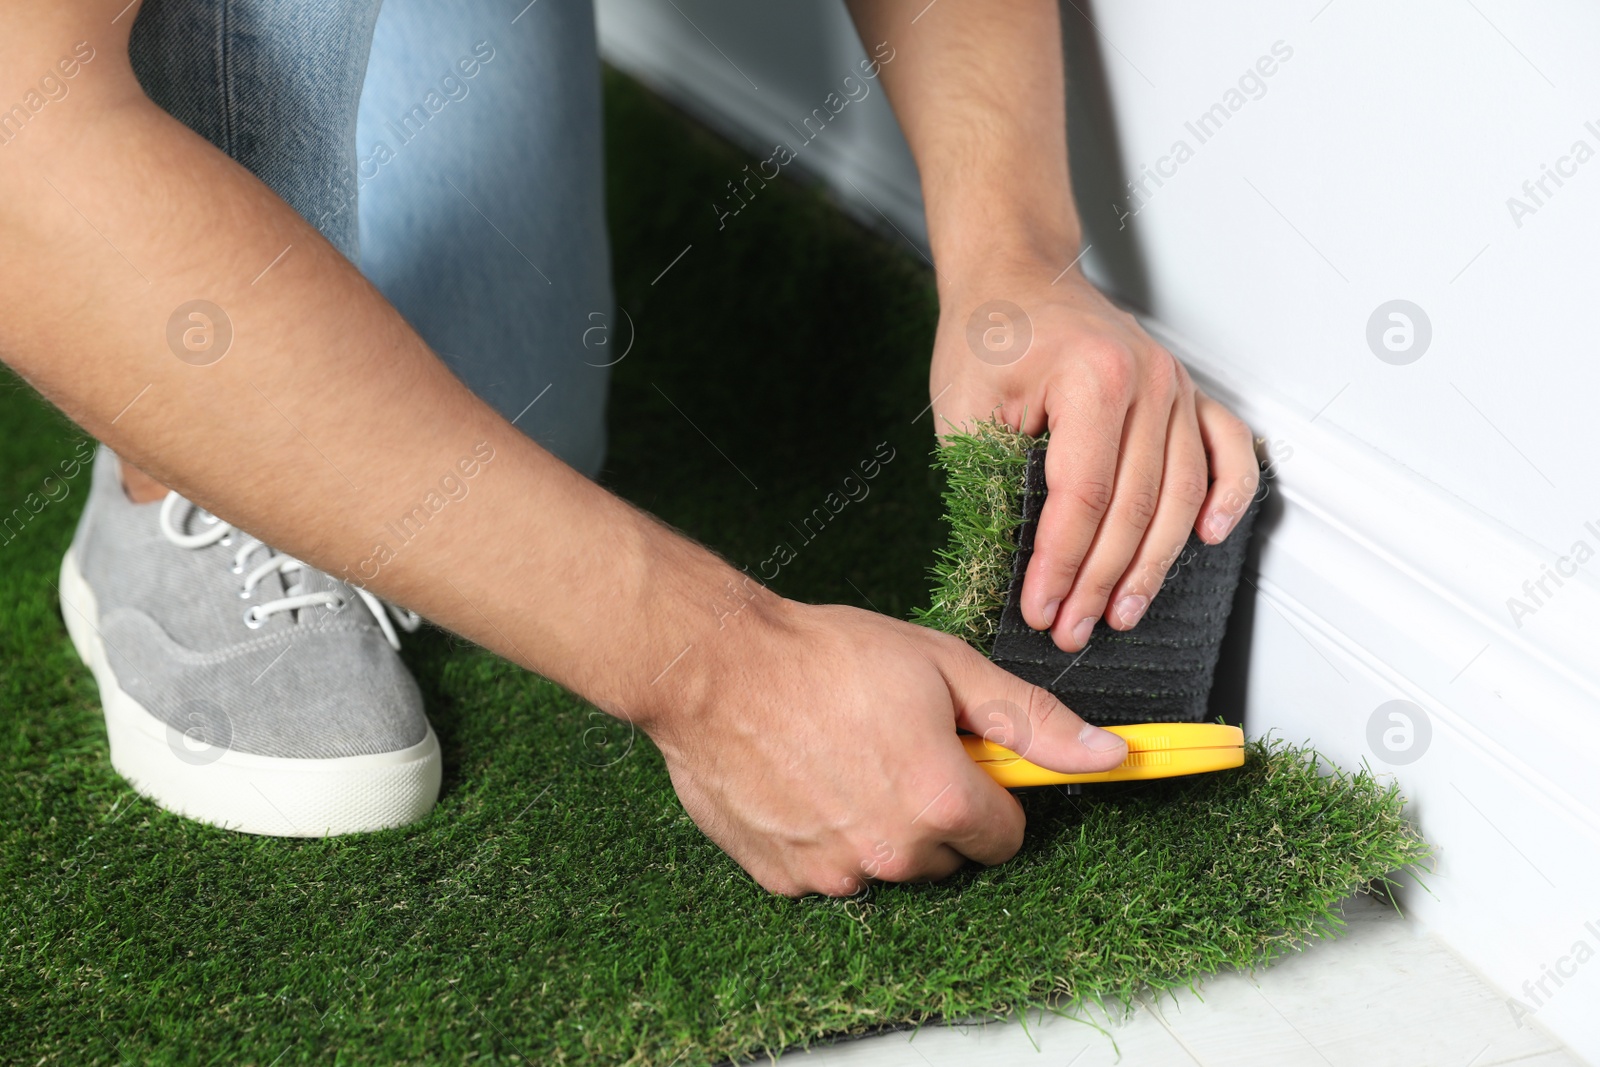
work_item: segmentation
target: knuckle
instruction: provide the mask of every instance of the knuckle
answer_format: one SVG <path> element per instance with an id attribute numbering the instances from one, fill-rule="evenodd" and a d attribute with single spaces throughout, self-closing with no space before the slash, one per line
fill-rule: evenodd
<path id="1" fill-rule="evenodd" d="M 794 879 L 781 875 L 758 876 L 756 880 L 763 889 L 772 894 L 792 898 L 797 898 L 806 894 L 807 889 Z"/>
<path id="2" fill-rule="evenodd" d="M 1057 587 L 1059 594 L 1064 596 L 1075 581 L 1081 569 L 1083 561 L 1081 556 L 1065 558 L 1053 562 L 1049 571 L 1053 586 Z"/>
<path id="3" fill-rule="evenodd" d="M 1154 395 L 1169 401 L 1177 397 L 1182 387 L 1181 371 L 1177 361 L 1163 349 L 1157 347 L 1153 351 L 1148 374 L 1148 389 Z"/>
<path id="4" fill-rule="evenodd" d="M 824 896 L 836 898 L 854 896 L 866 887 L 867 878 L 859 872 L 849 869 L 840 869 L 830 874 L 821 876 L 813 880 L 814 887 L 811 891 Z"/>
<path id="5" fill-rule="evenodd" d="M 1183 363 L 1175 357 L 1171 357 L 1179 384 L 1180 391 L 1186 397 L 1193 397 L 1198 391 L 1192 377 Z"/>
<path id="6" fill-rule="evenodd" d="M 1038 686 L 1029 686 L 1025 711 L 1028 721 L 1036 727 L 1042 726 L 1053 717 L 1066 710 L 1066 706 L 1046 689 Z M 1018 755 L 1027 755 L 1024 751 Z"/>
<path id="7" fill-rule="evenodd" d="M 996 866 L 1008 862 L 1020 852 L 1024 842 L 1025 828 L 1019 825 L 1014 832 L 1007 837 L 1003 848 L 996 848 L 994 860 L 984 864 L 988 866 Z"/>
<path id="8" fill-rule="evenodd" d="M 1094 515 L 1102 515 L 1109 507 L 1114 497 L 1114 489 L 1111 481 L 1102 477 L 1082 477 L 1074 481 L 1069 490 L 1070 496 Z"/>
<path id="9" fill-rule="evenodd" d="M 963 639 L 952 634 L 934 630 L 925 626 L 917 626 L 913 638 L 930 644 L 935 655 L 955 657 L 959 661 L 968 664 L 988 661 Z"/>
<path id="10" fill-rule="evenodd" d="M 1159 493 L 1153 488 L 1141 482 L 1140 484 L 1126 489 L 1119 499 L 1118 509 L 1124 521 L 1141 529 L 1148 526 L 1155 514 L 1159 500 Z"/>
<path id="11" fill-rule="evenodd" d="M 1209 484 L 1205 469 L 1202 465 L 1192 464 L 1184 464 L 1179 469 L 1169 470 L 1166 491 L 1178 502 L 1189 508 L 1198 509 L 1204 501 L 1209 491 Z"/>
<path id="12" fill-rule="evenodd" d="M 923 820 L 934 831 L 947 834 L 965 830 L 976 820 L 978 810 L 970 789 L 953 788 L 946 791 L 927 812 Z"/>
<path id="13" fill-rule="evenodd" d="M 1121 573 L 1102 568 L 1096 568 L 1081 575 L 1077 587 L 1081 594 L 1085 594 L 1085 599 L 1081 602 L 1086 605 L 1091 602 L 1103 606 L 1107 602 L 1121 577 Z"/>
<path id="14" fill-rule="evenodd" d="M 875 870 L 873 877 L 888 882 L 903 882 L 913 880 L 918 873 L 910 859 L 898 854 L 890 858 L 874 864 Z"/>
<path id="15" fill-rule="evenodd" d="M 1095 337 L 1085 340 L 1079 347 L 1079 356 L 1092 369 L 1103 386 L 1118 392 L 1123 392 L 1131 385 L 1135 367 L 1134 351 L 1125 343 L 1112 337 Z"/>
<path id="16" fill-rule="evenodd" d="M 1019 813 L 1018 817 L 996 831 L 990 844 L 995 858 L 987 866 L 1007 862 L 1020 851 L 1025 841 L 1026 823 L 1026 816 Z"/>
<path id="17" fill-rule="evenodd" d="M 1219 430 L 1222 436 L 1234 444 L 1248 446 L 1253 443 L 1253 434 L 1250 428 L 1242 419 L 1230 412 L 1225 412 L 1219 420 Z"/>

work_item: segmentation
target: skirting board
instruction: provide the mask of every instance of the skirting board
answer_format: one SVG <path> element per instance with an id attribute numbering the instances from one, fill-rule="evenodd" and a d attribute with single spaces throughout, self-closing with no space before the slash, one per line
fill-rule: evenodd
<path id="1" fill-rule="evenodd" d="M 1242 704 L 1247 730 L 1308 742 L 1345 767 L 1363 762 L 1399 777 L 1421 829 L 1438 848 L 1437 871 L 1401 894 L 1402 905 L 1504 993 L 1506 1011 L 1523 1025 L 1543 1027 L 1590 1063 L 1600 1058 L 1600 863 L 1600 793 L 1593 785 L 1600 744 L 1600 585 L 1587 576 L 1544 578 L 1557 556 L 1498 526 L 1398 463 L 1334 429 L 1155 322 L 1146 327 L 1187 364 L 1203 387 L 1236 410 L 1267 443 L 1274 472 L 1237 625 L 1248 628 L 1246 650 L 1223 694 Z M 605 57 L 737 142 L 752 148 L 794 138 L 789 116 L 809 110 L 770 83 L 755 93 L 733 61 L 685 20 L 693 14 L 719 39 L 723 32 L 690 4 L 687 15 L 630 0 L 601 0 L 600 26 Z M 816 139 L 795 162 L 838 194 L 848 210 L 880 227 L 886 221 L 920 251 L 925 242 L 915 172 L 865 109 L 856 134 Z M 1600 552 L 1600 517 L 1571 535 Z M 1414 758 L 1403 766 L 1381 740 L 1389 732 Z M 1506 602 L 1514 596 L 1536 610 L 1513 619 Z M 860 51 L 832 50 L 847 74 Z M 1546 591 L 1534 605 L 1523 585 L 1543 580 Z"/>
<path id="2" fill-rule="evenodd" d="M 1419 827 L 1438 848 L 1437 871 L 1399 894 L 1407 914 L 1436 933 L 1506 995 L 1505 1010 L 1526 1025 L 1541 1025 L 1590 1062 L 1600 1062 L 1600 902 L 1600 818 L 1593 781 L 1600 725 L 1600 588 L 1569 576 L 1518 626 L 1506 604 L 1544 574 L 1551 556 L 1502 529 L 1401 466 L 1246 381 L 1153 322 L 1149 330 L 1185 361 L 1201 385 L 1245 418 L 1275 457 L 1243 621 L 1248 625 L 1248 662 L 1237 666 L 1247 729 L 1310 742 L 1341 765 L 1367 764 L 1399 778 Z M 1600 550 L 1600 533 L 1577 529 L 1573 534 Z M 1396 710 L 1411 720 L 1412 733 L 1389 715 Z"/>

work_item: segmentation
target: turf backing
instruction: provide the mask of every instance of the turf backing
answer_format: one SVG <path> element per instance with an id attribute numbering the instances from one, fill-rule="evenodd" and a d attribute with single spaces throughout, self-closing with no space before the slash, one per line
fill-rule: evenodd
<path id="1" fill-rule="evenodd" d="M 1310 936 L 1338 898 L 1422 856 L 1395 791 L 1363 775 L 1341 778 L 1289 748 L 1254 748 L 1245 769 L 1200 782 L 1069 797 L 1052 788 L 1023 793 L 1030 829 L 1022 854 L 999 869 L 967 869 L 942 885 L 876 886 L 859 899 L 769 898 L 702 836 L 680 809 L 656 751 L 555 686 L 435 630 L 406 641 L 445 751 L 446 784 L 438 809 L 418 826 L 355 839 L 292 841 L 231 835 L 168 816 L 137 796 L 110 770 L 94 687 L 61 630 L 52 582 L 87 483 L 82 473 L 17 532 L 0 538 L 0 1014 L 0 1063 L 614 1063 L 684 1067 L 927 1018 L 1001 1013 L 1060 994 L 1116 998 L 1262 959 Z M 930 469 L 924 362 L 934 327 L 934 291 L 917 259 L 846 221 L 811 191 L 776 182 L 720 231 L 708 204 L 748 160 L 616 76 L 607 76 L 609 190 L 620 299 L 637 323 L 638 345 L 616 370 L 610 485 L 752 569 L 784 541 L 797 551 L 773 584 L 790 597 L 852 602 L 902 616 L 926 601 L 926 567 L 941 540 L 939 482 Z M 0 516 L 25 503 L 82 437 L 12 378 L 0 377 Z M 870 489 L 808 540 L 796 528 L 881 441 L 896 451 Z M 690 242 L 694 247 L 658 285 L 650 282 Z"/>

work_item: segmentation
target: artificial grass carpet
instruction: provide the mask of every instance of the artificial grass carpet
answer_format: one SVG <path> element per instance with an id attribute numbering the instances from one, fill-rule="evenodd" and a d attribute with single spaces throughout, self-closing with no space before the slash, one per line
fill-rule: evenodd
<path id="1" fill-rule="evenodd" d="M 985 655 L 991 652 L 1010 585 L 1018 532 L 1023 522 L 1021 499 L 1030 448 L 1047 442 L 1048 434 L 1037 438 L 1013 430 L 995 420 L 978 420 L 964 432 L 948 433 L 935 458 L 947 481 L 942 497 L 949 538 L 947 546 L 938 550 L 932 572 L 934 583 L 931 605 L 912 611 L 914 621 L 962 638 Z"/>
<path id="2" fill-rule="evenodd" d="M 877 886 L 859 898 L 786 900 L 764 894 L 683 815 L 656 751 L 566 693 L 463 642 L 429 630 L 405 642 L 446 755 L 440 806 L 419 825 L 369 836 L 308 842 L 242 836 L 182 821 L 140 798 L 110 769 L 96 691 L 63 633 L 52 584 L 87 483 L 82 475 L 0 543 L 0 932 L 0 1063 L 618 1063 L 685 1067 L 928 1018 L 1003 1013 L 1061 994 L 1114 999 L 1264 959 L 1313 935 L 1338 899 L 1422 857 L 1395 790 L 1363 774 L 1340 776 L 1287 746 L 1253 747 L 1246 768 L 1201 780 L 1069 797 L 1054 788 L 1021 792 L 1030 825 L 1023 852 L 1001 868 L 968 868 L 941 885 Z M 788 596 L 847 601 L 903 615 L 926 598 L 923 571 L 940 540 L 938 480 L 927 468 L 926 363 L 935 307 L 925 267 L 840 217 L 812 192 L 778 182 L 719 234 L 703 202 L 747 161 L 618 77 L 607 76 L 611 214 L 620 298 L 638 324 L 639 346 L 616 370 L 608 484 L 752 568 L 881 441 L 897 450 L 870 491 L 804 545 L 774 584 Z M 9 376 L 0 381 L 0 515 L 23 503 L 82 437 Z M 649 281 L 692 240 L 696 248 L 654 289 Z M 740 474 L 685 415 L 728 451 L 739 441 Z"/>

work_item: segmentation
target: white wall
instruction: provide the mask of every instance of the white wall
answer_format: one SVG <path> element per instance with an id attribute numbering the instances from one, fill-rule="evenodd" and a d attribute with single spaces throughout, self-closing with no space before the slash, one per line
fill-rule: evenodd
<path id="1" fill-rule="evenodd" d="M 1406 894 L 1406 909 L 1586 1058 L 1600 1056 L 1600 582 L 1599 365 L 1592 320 L 1600 283 L 1592 242 L 1600 229 L 1600 8 L 1573 2 L 1518 6 L 1505 0 L 1178 3 L 1174 0 L 1122 0 L 1086 8 L 1090 22 L 1067 4 L 1074 178 L 1087 229 L 1089 273 L 1151 314 L 1151 327 L 1288 458 L 1280 464 L 1254 582 L 1248 657 L 1232 665 L 1250 729 L 1309 740 L 1343 764 L 1397 772 L 1441 861 L 1427 891 Z M 600 0 L 602 41 L 608 57 L 763 156 L 853 70 L 862 52 L 840 6 L 721 0 Z M 801 152 L 800 162 L 833 188 L 846 208 L 914 246 L 924 240 L 913 166 L 877 88 Z M 1381 361 L 1366 340 L 1373 311 L 1394 298 L 1418 304 L 1431 324 L 1431 345 L 1411 363 Z M 1369 741 L 1369 722 L 1393 698 L 1413 701 L 1432 730 L 1409 764 Z M 1534 601 L 1522 591 L 1582 541 L 1595 556 Z M 1522 189 L 1582 142 L 1595 154 L 1541 194 L 1537 205 Z M 1272 75 L 1232 100 L 1227 91 L 1280 41 Z M 1237 106 L 1204 143 L 1187 126 L 1218 102 Z M 1131 195 L 1125 183 L 1160 163 L 1168 176 Z M 1515 195 L 1537 209 L 1514 221 L 1506 201 Z M 1161 163 L 1182 139 L 1193 153 L 1182 164 Z M 1582 940 L 1597 957 L 1574 968 L 1571 951 Z M 890 44 L 914 49 L 917 26 L 908 25 Z M 1516 595 L 1536 611 L 1513 619 L 1506 600 Z M 931 6 L 921 18 L 956 17 L 955 4 Z M 1558 988 L 1545 969 L 1573 970 Z"/>
<path id="2" fill-rule="evenodd" d="M 1600 482 L 1591 433 L 1600 381 L 1592 317 L 1599 277 L 1592 242 L 1600 224 L 1600 7 L 1576 3 L 1520 5 L 1499 0 L 1387 3 L 1341 0 L 1299 3 L 1162 4 L 1141 0 L 1101 5 L 1095 20 L 1130 60 L 1108 59 L 1111 92 L 1124 133 L 1126 172 L 1152 162 L 1276 40 L 1293 49 L 1260 99 L 1248 102 L 1151 200 L 1132 226 L 1150 269 L 1153 312 L 1310 412 L 1352 433 L 1495 520 L 1552 550 L 1565 550 L 1600 513 Z M 1406 298 L 1423 307 L 1433 324 L 1432 347 L 1411 366 L 1392 366 L 1374 358 L 1363 336 L 1370 312 L 1391 298 Z M 1505 202 L 1580 139 L 1597 154 L 1518 227 Z"/>

